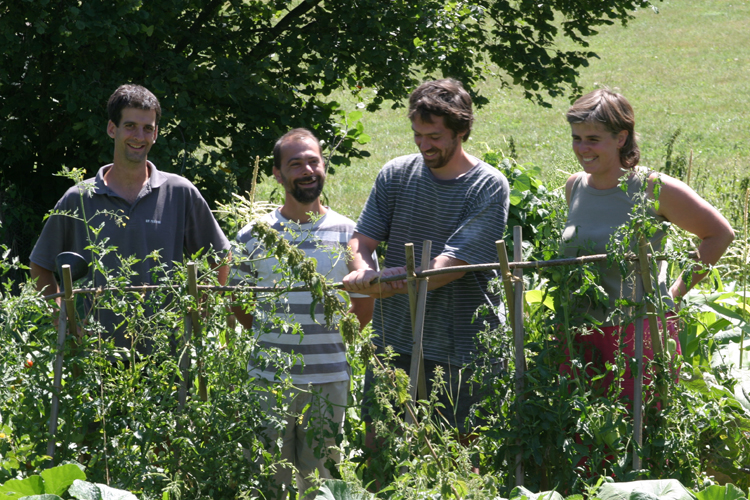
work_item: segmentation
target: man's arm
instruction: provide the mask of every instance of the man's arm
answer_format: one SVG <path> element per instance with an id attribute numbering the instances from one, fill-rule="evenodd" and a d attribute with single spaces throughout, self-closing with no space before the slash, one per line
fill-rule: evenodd
<path id="1" fill-rule="evenodd" d="M 252 328 L 253 322 L 253 315 L 245 312 L 242 306 L 236 305 L 231 307 L 231 311 L 242 326 L 248 330 Z"/>
<path id="2" fill-rule="evenodd" d="M 373 285 L 369 285 L 374 278 L 393 276 L 407 272 L 405 267 L 386 268 L 381 272 L 376 271 L 377 267 L 374 262 L 372 256 L 379 242 L 360 233 L 355 232 L 349 243 L 354 256 L 349 265 L 351 272 L 345 277 L 343 282 L 346 290 L 379 298 L 386 298 L 398 294 L 408 293 L 404 280 Z M 431 277 L 429 281 L 428 290 L 433 290 L 441 287 L 464 276 L 465 272 L 457 272 Z M 464 265 L 468 264 L 464 261 L 456 258 L 441 254 L 430 261 L 429 269 L 434 269 Z"/>
<path id="3" fill-rule="evenodd" d="M 42 267 L 31 261 L 30 266 L 31 278 L 36 280 L 36 289 L 43 295 L 50 295 L 58 292 L 59 288 L 52 271 Z"/>
<path id="4" fill-rule="evenodd" d="M 217 278 L 220 285 L 222 286 L 226 285 L 230 271 L 230 264 L 232 256 L 231 252 L 227 252 L 226 257 L 222 261 L 222 263 L 218 266 L 217 271 Z"/>
<path id="5" fill-rule="evenodd" d="M 351 297 L 351 305 L 349 312 L 353 313 L 358 319 L 360 326 L 360 330 L 362 329 L 371 321 L 374 310 L 374 298 L 370 297 Z"/>
<path id="6" fill-rule="evenodd" d="M 381 272 L 377 272 L 377 266 L 372 256 L 380 242 L 355 231 L 349 243 L 353 258 L 347 265 L 350 271 L 343 281 L 345 290 L 378 298 L 392 297 L 394 288 L 402 286 L 401 282 L 383 283 L 375 285 L 370 285 L 371 281 L 380 276 L 388 276 L 392 275 L 387 268 Z"/>

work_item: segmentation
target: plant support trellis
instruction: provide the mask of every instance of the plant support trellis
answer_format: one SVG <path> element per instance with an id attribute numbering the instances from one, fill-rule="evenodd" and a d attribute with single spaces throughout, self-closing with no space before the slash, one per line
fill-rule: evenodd
<path id="1" fill-rule="evenodd" d="M 423 250 L 422 270 L 417 271 L 414 262 L 413 245 L 411 245 L 411 263 L 406 274 L 377 279 L 371 283 L 405 280 L 414 285 L 409 287 L 413 313 L 413 328 L 416 334 L 424 323 L 425 307 L 420 305 L 426 296 L 428 277 L 457 272 L 500 271 L 507 302 L 507 316 L 511 324 L 514 336 L 515 366 L 515 389 L 519 397 L 523 395 L 525 366 L 523 320 L 523 269 L 537 269 L 567 265 L 577 265 L 604 261 L 609 257 L 605 254 L 543 261 L 521 261 L 520 249 L 522 244 L 519 226 L 514 231 L 514 262 L 508 262 L 504 241 L 497 241 L 498 262 L 436 269 L 424 269 L 429 260 L 425 261 L 425 255 L 429 256 L 429 250 Z M 308 287 L 290 287 L 284 288 L 252 286 L 223 286 L 197 285 L 196 266 L 188 263 L 188 288 L 197 306 L 201 303 L 200 292 L 219 292 L 250 291 L 254 292 L 309 291 Z M 120 290 L 126 292 L 146 292 L 160 289 L 160 285 L 147 285 L 118 288 L 89 288 L 73 289 L 69 276 L 65 281 L 65 292 L 48 295 L 45 299 L 64 297 L 64 304 L 71 303 L 75 294 L 98 294 L 111 290 Z M 636 380 L 635 423 L 635 437 L 640 435 L 642 424 L 642 359 L 638 359 Z M 638 256 L 632 254 L 626 258 L 640 263 L 641 272 L 636 275 L 637 287 L 645 286 L 644 277 L 649 276 L 649 262 L 655 257 L 646 253 L 645 247 L 641 247 Z M 199 341 L 201 333 L 200 316 L 197 310 L 191 310 L 185 319 L 184 343 L 188 341 L 190 336 Z M 60 319 L 60 332 L 75 333 L 75 323 L 74 312 L 73 307 L 66 307 Z M 416 400 L 416 393 L 422 398 L 422 392 L 418 392 L 420 381 L 419 371 L 423 369 L 420 362 L 417 368 L 411 367 L 412 401 Z M 516 485 L 523 485 L 522 453 L 515 458 Z M 199 396 L 204 400 L 208 397 L 201 376 L 201 359 L 196 359 L 196 367 L 199 371 Z M 188 373 L 192 365 L 184 353 L 180 364 L 183 371 L 184 380 L 189 380 Z M 633 462 L 635 469 L 640 465 L 640 444 L 634 439 Z M 48 455 L 54 456 L 54 430 L 50 421 L 50 439 Z M 421 344 L 415 334 L 414 353 L 420 353 L 415 357 L 417 362 L 421 360 Z M 184 406 L 187 395 L 186 388 L 180 387 L 180 404 Z M 61 386 L 56 380 L 53 402 L 58 400 Z M 407 402 L 407 413 L 410 420 L 414 420 L 414 413 Z M 635 349 L 642 353 L 642 332 Z M 343 283 L 333 283 L 330 288 L 343 289 Z M 654 311 L 649 310 L 646 316 L 655 321 Z M 696 252 L 690 252 L 691 257 L 697 257 Z"/>

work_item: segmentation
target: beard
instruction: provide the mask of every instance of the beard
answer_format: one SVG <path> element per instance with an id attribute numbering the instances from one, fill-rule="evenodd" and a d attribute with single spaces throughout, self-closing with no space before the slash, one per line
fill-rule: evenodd
<path id="1" fill-rule="evenodd" d="M 305 185 L 300 183 L 304 180 L 309 180 L 311 177 L 307 177 L 290 182 L 289 180 L 282 175 L 282 180 L 287 191 L 298 202 L 305 205 L 315 202 L 319 197 L 324 186 L 324 176 L 314 176 L 317 178 L 317 182 L 311 185 Z"/>
<path id="2" fill-rule="evenodd" d="M 450 144 L 446 149 L 432 149 L 422 153 L 424 164 L 431 169 L 438 169 L 444 167 L 450 161 L 458 147 L 460 139 L 454 134 L 453 139 Z M 425 153 L 431 153 L 436 151 L 439 154 L 429 159 L 425 158 Z"/>

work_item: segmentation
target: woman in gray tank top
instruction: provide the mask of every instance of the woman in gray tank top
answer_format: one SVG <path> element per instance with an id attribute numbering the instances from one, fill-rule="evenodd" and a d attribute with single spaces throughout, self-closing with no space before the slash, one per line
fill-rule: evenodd
<path id="1" fill-rule="evenodd" d="M 649 210 L 657 220 L 668 221 L 693 234 L 701 240 L 698 250 L 700 263 L 712 265 L 717 262 L 734 238 L 733 230 L 727 220 L 713 207 L 681 181 L 637 166 L 640 156 L 635 134 L 633 109 L 624 97 L 607 89 L 599 89 L 579 98 L 567 112 L 566 117 L 571 126 L 573 150 L 584 171 L 571 175 L 566 184 L 566 198 L 569 208 L 561 249 L 565 256 L 575 257 L 580 255 L 606 253 L 606 246 L 617 227 L 628 222 L 644 182 L 649 198 L 654 198 L 654 183 L 658 176 L 660 183 L 658 204 Z M 587 362 L 594 360 L 601 370 L 607 361 L 614 364 L 617 351 L 621 346 L 628 360 L 634 356 L 633 323 L 627 326 L 621 343 L 620 325 L 610 314 L 618 297 L 633 298 L 634 288 L 628 280 L 623 280 L 618 267 L 608 268 L 604 262 L 601 266 L 602 285 L 609 296 L 610 304 L 608 310 L 585 311 L 604 323 L 595 334 L 576 336 L 576 350 L 581 351 Z M 705 273 L 693 272 L 691 283 L 685 283 L 681 277 L 669 286 L 664 273 L 660 273 L 659 288 L 669 306 L 676 302 L 694 285 L 704 277 Z M 644 319 L 644 358 L 653 358 L 648 325 Z M 622 385 L 623 395 L 633 398 L 633 380 L 628 368 Z M 660 251 L 664 233 L 660 231 L 650 239 L 655 251 Z M 677 341 L 676 325 L 668 320 L 670 335 Z M 626 175 L 627 190 L 620 189 L 620 179 Z M 611 373 L 604 381 L 605 387 L 611 384 Z"/>

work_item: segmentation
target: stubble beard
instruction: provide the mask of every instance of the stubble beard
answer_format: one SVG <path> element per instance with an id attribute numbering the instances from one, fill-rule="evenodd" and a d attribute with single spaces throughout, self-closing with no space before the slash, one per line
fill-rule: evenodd
<path id="1" fill-rule="evenodd" d="M 438 150 L 438 155 L 431 159 L 425 158 L 424 153 L 422 154 L 423 160 L 426 166 L 431 169 L 436 170 L 446 166 L 454 155 L 458 147 L 459 141 L 458 137 L 454 136 L 453 140 L 449 148 L 442 150 Z"/>

